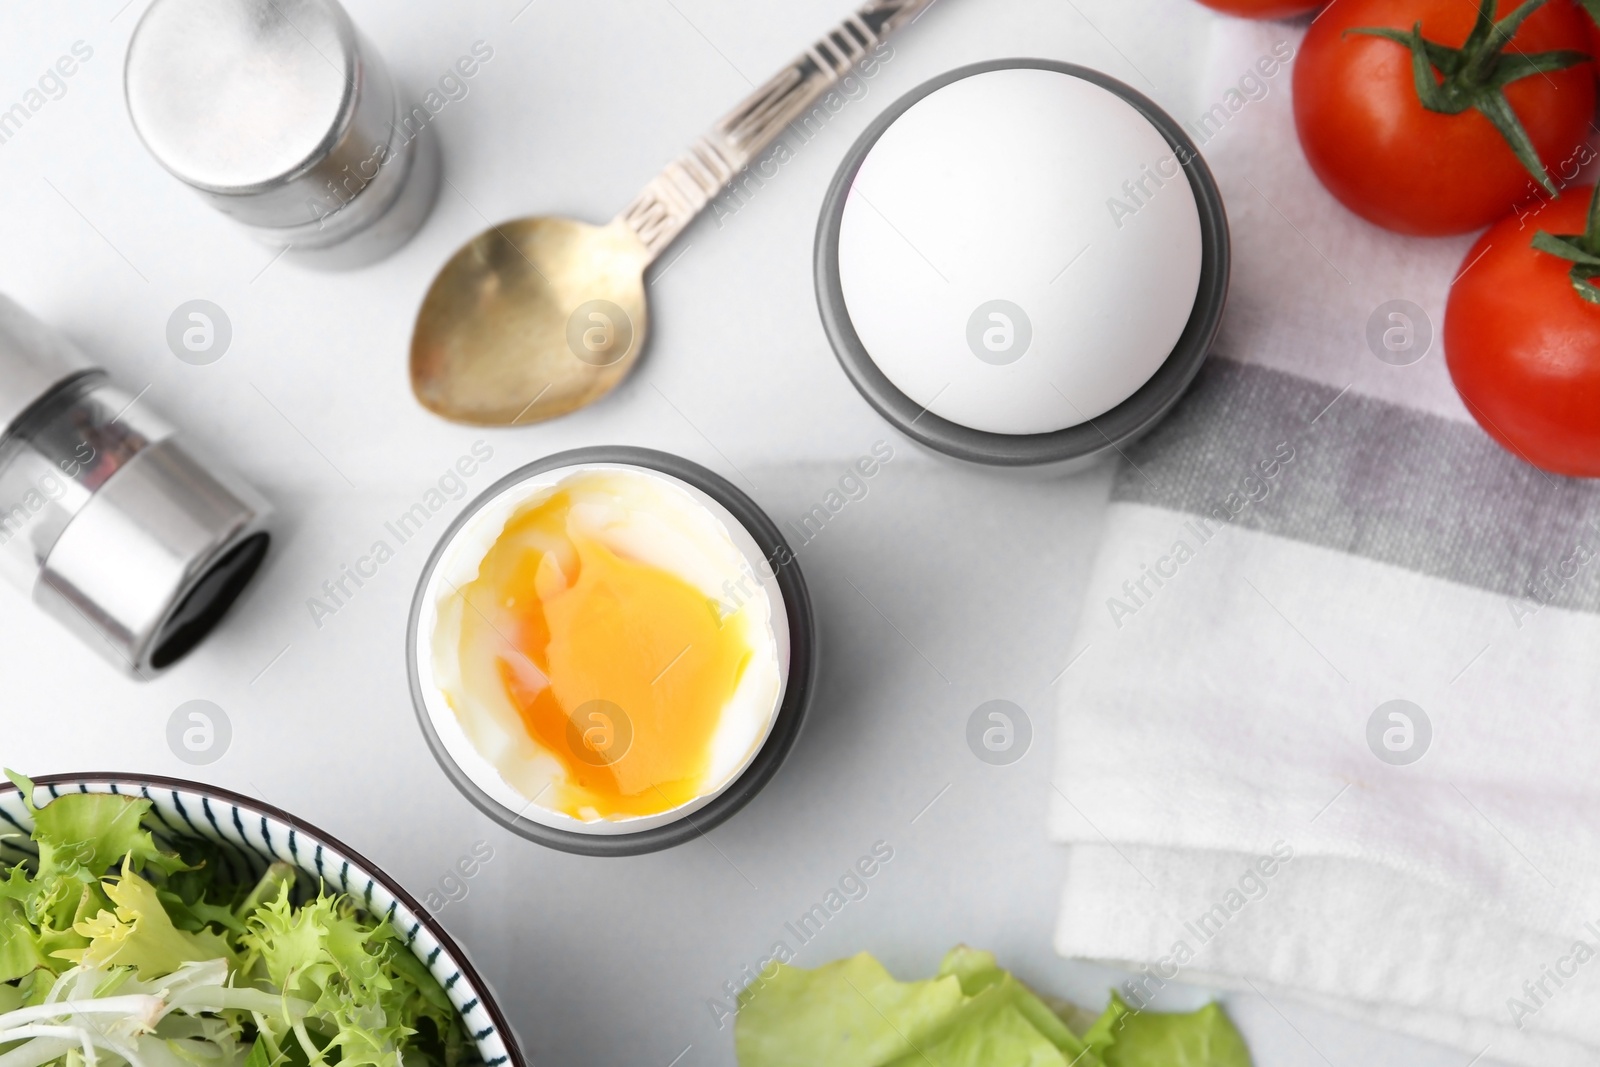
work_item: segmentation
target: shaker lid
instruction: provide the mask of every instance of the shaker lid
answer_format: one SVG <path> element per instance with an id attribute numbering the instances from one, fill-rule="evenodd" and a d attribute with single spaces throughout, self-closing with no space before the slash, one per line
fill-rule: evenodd
<path id="1" fill-rule="evenodd" d="M 6 296 L 0 293 L 0 439 L 4 438 L 20 416 L 35 403 L 61 383 L 92 369 L 93 365 L 76 346 L 33 316 Z"/>
<path id="2" fill-rule="evenodd" d="M 170 172 L 190 185 L 216 193 L 250 193 L 283 182 L 317 161 L 342 134 L 357 87 L 359 63 L 355 30 L 342 8 L 325 0 L 154 0 L 134 31 L 126 58 L 125 87 L 132 123 L 149 150 Z"/>

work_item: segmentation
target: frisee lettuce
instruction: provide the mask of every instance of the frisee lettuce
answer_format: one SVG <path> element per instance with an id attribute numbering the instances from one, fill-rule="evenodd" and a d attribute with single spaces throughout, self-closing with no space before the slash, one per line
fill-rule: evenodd
<path id="1" fill-rule="evenodd" d="M 388 925 L 364 914 L 343 894 L 297 898 L 295 869 L 276 862 L 253 884 L 229 879 L 217 845 L 185 840 L 177 853 L 161 849 L 146 824 L 150 801 L 116 794 L 71 793 L 36 808 L 30 780 L 8 772 L 33 817 L 37 860 L 0 868 L 0 1067 L 422 1067 L 455 1067 L 467 1047 L 462 1026 L 444 991 Z"/>
<path id="2" fill-rule="evenodd" d="M 1105 1012 L 1079 1036 L 1053 1009 L 997 964 L 993 954 L 959 946 L 946 956 L 935 979 L 902 983 L 866 952 L 809 971 L 780 964 L 774 974 L 741 993 L 734 1039 L 741 1067 L 1039 1067 L 1250 1067 L 1251 1059 L 1241 1036 L 1217 1004 L 1186 1015 L 1135 1011 L 1114 994 Z"/>

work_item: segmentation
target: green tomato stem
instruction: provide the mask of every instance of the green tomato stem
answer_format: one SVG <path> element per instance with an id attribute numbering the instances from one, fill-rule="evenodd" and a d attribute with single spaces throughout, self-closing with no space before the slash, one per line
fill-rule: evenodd
<path id="1" fill-rule="evenodd" d="M 1423 38 L 1420 21 L 1409 32 L 1383 27 L 1354 28 L 1345 32 L 1387 39 L 1408 48 L 1412 54 L 1415 87 L 1421 106 L 1441 114 L 1458 115 L 1470 109 L 1478 111 L 1495 126 L 1525 169 L 1552 196 L 1559 194 L 1524 126 L 1504 94 L 1505 86 L 1534 75 L 1568 68 L 1591 59 L 1586 53 L 1563 49 L 1539 53 L 1504 52 L 1523 22 L 1549 0 L 1527 0 L 1497 22 L 1494 18 L 1496 0 L 1480 0 L 1473 30 L 1459 49 Z M 1583 0 L 1593 14 L 1600 10 L 1600 0 Z"/>
<path id="2" fill-rule="evenodd" d="M 1600 275 L 1600 185 L 1591 197 L 1584 234 L 1555 235 L 1543 230 L 1537 231 L 1532 241 L 1532 248 L 1574 263 L 1569 272 L 1573 287 L 1580 297 L 1591 304 L 1600 305 L 1600 288 L 1593 283 Z"/>

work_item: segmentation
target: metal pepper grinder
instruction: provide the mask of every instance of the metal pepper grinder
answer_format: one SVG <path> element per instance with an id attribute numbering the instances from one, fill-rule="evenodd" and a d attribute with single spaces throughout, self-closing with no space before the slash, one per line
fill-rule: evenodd
<path id="1" fill-rule="evenodd" d="M 38 606 L 126 674 L 139 680 L 153 677 L 188 653 L 217 623 L 253 575 L 268 548 L 268 502 L 235 475 L 197 457 L 174 428 L 114 384 L 71 343 L 0 294 L 0 572 Z"/>

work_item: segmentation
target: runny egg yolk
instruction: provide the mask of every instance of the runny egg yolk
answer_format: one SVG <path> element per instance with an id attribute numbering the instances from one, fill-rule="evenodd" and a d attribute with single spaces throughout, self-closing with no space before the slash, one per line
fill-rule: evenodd
<path id="1" fill-rule="evenodd" d="M 722 716 L 754 654 L 738 626 L 725 625 L 716 603 L 685 579 L 653 564 L 621 555 L 570 521 L 574 501 L 568 492 L 558 491 L 513 515 L 483 559 L 476 578 L 459 590 L 467 605 L 462 618 L 460 659 L 493 663 L 496 677 L 477 681 L 501 687 L 531 739 L 559 763 L 563 774 L 541 804 L 575 817 L 613 818 L 659 814 L 707 793 L 713 744 Z M 469 653 L 490 647 L 495 651 L 490 661 Z"/>

